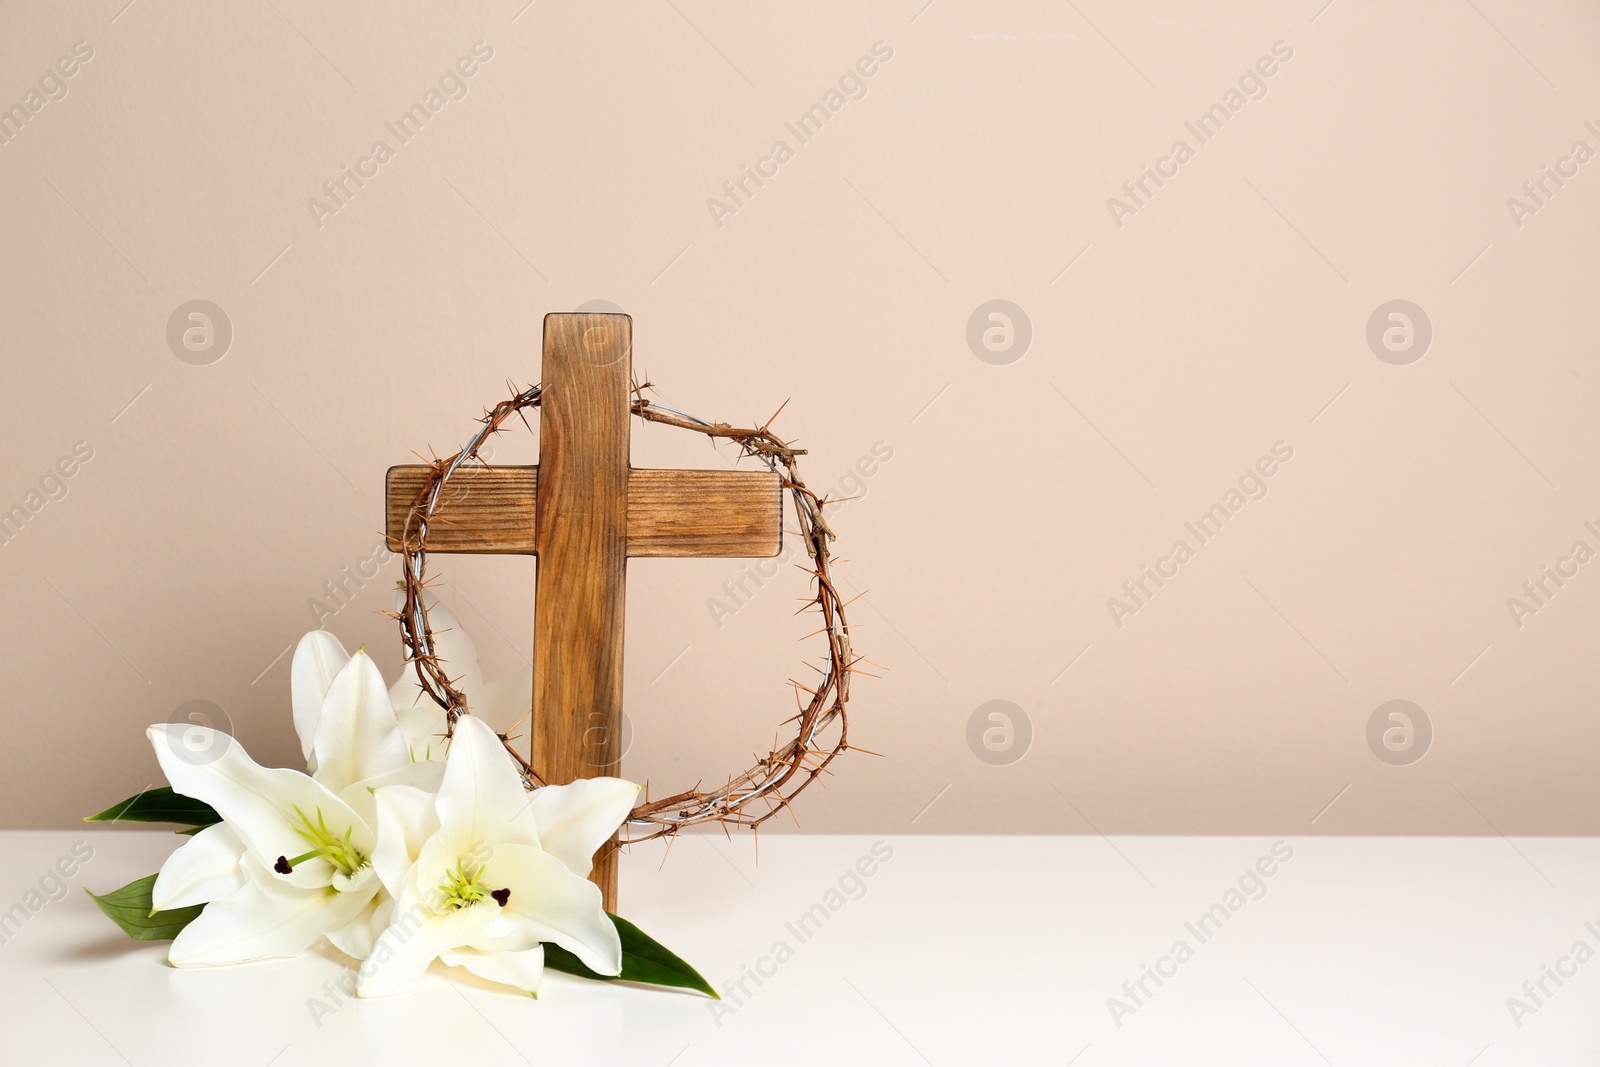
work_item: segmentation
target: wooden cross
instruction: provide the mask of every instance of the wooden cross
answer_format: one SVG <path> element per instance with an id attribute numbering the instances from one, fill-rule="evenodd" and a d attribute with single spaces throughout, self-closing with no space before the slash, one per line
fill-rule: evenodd
<path id="1" fill-rule="evenodd" d="M 760 557 L 777 555 L 781 548 L 781 483 L 775 472 L 633 469 L 630 463 L 631 317 L 620 314 L 552 313 L 544 321 L 539 465 L 506 466 L 461 473 L 452 482 L 431 523 L 427 549 L 437 552 L 537 555 L 531 762 L 549 784 L 618 773 L 621 739 L 624 590 L 627 557 Z M 424 465 L 393 466 L 387 473 L 387 530 L 389 549 L 400 552 L 407 516 L 431 469 Z M 607 910 L 616 911 L 616 864 L 614 851 L 590 873 L 603 892 Z"/>

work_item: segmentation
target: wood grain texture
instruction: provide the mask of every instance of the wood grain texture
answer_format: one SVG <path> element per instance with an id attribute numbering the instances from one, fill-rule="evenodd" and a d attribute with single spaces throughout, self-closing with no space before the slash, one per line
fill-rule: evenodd
<path id="1" fill-rule="evenodd" d="M 630 472 L 627 499 L 627 555 L 634 557 L 765 557 L 781 551 L 781 480 L 768 471 L 634 470 Z M 464 471 L 449 479 L 428 540 L 429 551 L 460 553 L 532 554 L 537 552 L 535 523 L 537 467 L 508 466 Z M 411 506 L 432 468 L 423 464 L 391 467 L 387 478 L 387 529 L 390 551 L 399 551 L 401 534 Z"/>
<path id="2" fill-rule="evenodd" d="M 550 785 L 617 772 L 620 761 L 631 377 L 631 319 L 621 314 L 551 314 L 545 318 L 540 426 L 540 464 L 537 482 L 535 525 L 539 559 L 535 609 L 534 696 L 531 726 L 533 763 Z M 611 852 L 592 872 L 610 910 L 616 908 L 616 854 Z"/>
<path id="3" fill-rule="evenodd" d="M 446 481 L 440 506 L 436 507 L 426 546 L 430 552 L 511 554 L 532 554 L 536 550 L 535 523 L 537 468 L 529 466 L 463 469 Z M 432 468 L 426 465 L 391 466 L 386 475 L 386 528 L 388 548 L 398 553 L 408 515 Z"/>
<path id="4" fill-rule="evenodd" d="M 632 471 L 628 495 L 628 555 L 635 557 L 760 557 L 776 555 L 781 550 L 782 516 L 781 481 L 776 473 L 763 471 L 636 470 Z"/>

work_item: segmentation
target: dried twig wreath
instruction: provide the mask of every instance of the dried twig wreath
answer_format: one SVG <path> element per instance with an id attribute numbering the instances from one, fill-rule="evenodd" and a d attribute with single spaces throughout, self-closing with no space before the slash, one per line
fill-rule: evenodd
<path id="1" fill-rule="evenodd" d="M 688 826 L 709 822 L 757 827 L 784 808 L 846 748 L 850 678 L 861 659 L 851 648 L 845 607 L 830 575 L 830 543 L 835 537 L 823 514 L 828 501 L 808 488 L 799 475 L 797 459 L 805 450 L 792 448 L 770 431 L 771 420 L 755 429 L 705 421 L 645 399 L 646 384 L 635 384 L 631 412 L 640 419 L 698 432 L 716 440 L 728 440 L 778 474 L 794 505 L 801 537 L 809 556 L 812 591 L 801 610 L 819 611 L 827 647 L 820 681 L 811 686 L 791 678 L 800 705 L 795 736 L 718 789 L 695 787 L 653 801 L 647 798 L 633 810 L 624 829 L 624 844 L 671 835 Z M 430 474 L 411 505 L 402 536 L 405 599 L 397 617 L 408 657 L 425 692 L 445 711 L 447 738 L 461 715 L 470 713 L 464 694 L 455 688 L 436 654 L 425 598 L 428 529 L 449 479 L 465 466 L 488 467 L 478 451 L 510 418 L 540 405 L 541 387 L 536 384 L 493 406 L 482 418 L 483 425 L 454 456 L 434 460 Z M 529 789 L 545 783 L 537 769 L 501 734 Z M 830 744 L 820 737 L 836 725 L 837 731 Z"/>

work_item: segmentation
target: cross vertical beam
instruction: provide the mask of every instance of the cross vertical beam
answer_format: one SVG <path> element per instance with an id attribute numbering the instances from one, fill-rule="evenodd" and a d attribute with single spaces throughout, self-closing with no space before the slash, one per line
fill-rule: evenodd
<path id="1" fill-rule="evenodd" d="M 617 774 L 620 761 L 631 378 L 631 318 L 612 314 L 550 314 L 545 319 L 535 533 L 538 546 L 531 761 L 549 784 L 563 784 L 579 778 Z M 616 854 L 597 862 L 591 877 L 601 887 L 607 910 L 615 910 Z"/>

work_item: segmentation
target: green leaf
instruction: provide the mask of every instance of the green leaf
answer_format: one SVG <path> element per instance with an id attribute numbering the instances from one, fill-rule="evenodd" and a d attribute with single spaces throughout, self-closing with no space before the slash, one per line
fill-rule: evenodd
<path id="1" fill-rule="evenodd" d="M 620 974 L 612 976 L 598 974 L 586 966 L 574 954 L 552 943 L 544 944 L 545 965 L 551 969 L 594 980 L 628 982 L 693 989 L 720 1000 L 719 993 L 690 965 L 625 919 L 608 913 L 619 934 L 622 947 L 622 969 Z"/>
<path id="2" fill-rule="evenodd" d="M 220 815 L 210 806 L 201 801 L 175 793 L 169 786 L 148 789 L 83 821 L 112 822 L 117 821 L 171 823 L 194 827 L 205 827 L 221 821 Z"/>
<path id="3" fill-rule="evenodd" d="M 190 922 L 200 914 L 205 905 L 197 905 L 169 911 L 155 911 L 152 906 L 152 890 L 157 876 L 152 874 L 105 895 L 89 894 L 103 912 L 115 922 L 133 939 L 142 941 L 171 940 Z"/>

